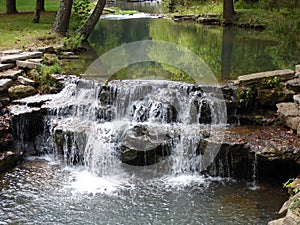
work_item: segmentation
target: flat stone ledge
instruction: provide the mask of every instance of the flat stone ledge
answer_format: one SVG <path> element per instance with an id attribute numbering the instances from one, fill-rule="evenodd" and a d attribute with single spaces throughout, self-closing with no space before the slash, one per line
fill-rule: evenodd
<path id="1" fill-rule="evenodd" d="M 276 77 L 280 78 L 281 81 L 285 81 L 291 79 L 295 77 L 295 73 L 293 70 L 287 69 L 283 69 L 285 70 L 266 71 L 268 72 L 255 73 L 241 76 L 240 75 L 236 81 L 236 84 L 253 84 L 258 83 L 267 78 L 271 78 Z"/>
<path id="2" fill-rule="evenodd" d="M 0 72 L 0 79 L 7 78 L 15 80 L 17 77 L 23 73 L 23 70 L 5 70 L 7 71 Z"/>
<path id="3" fill-rule="evenodd" d="M 0 91 L 5 91 L 12 85 L 13 81 L 12 79 L 1 79 L 0 82 Z"/>
<path id="4" fill-rule="evenodd" d="M 0 58 L 0 62 L 3 63 L 14 63 L 18 60 L 24 60 L 32 58 L 38 58 L 42 56 L 42 52 L 22 52 L 24 53 L 10 55 L 4 56 Z"/>
<path id="5" fill-rule="evenodd" d="M 37 62 L 33 62 L 29 60 L 25 61 L 22 61 L 18 60 L 17 59 L 16 64 L 19 68 L 32 69 L 39 69 L 42 65 L 41 63 Z"/>
<path id="6" fill-rule="evenodd" d="M 33 86 L 35 83 L 36 82 L 28 78 L 21 76 L 20 77 L 19 75 L 18 80 L 20 83 L 25 85 L 29 85 Z"/>
<path id="7" fill-rule="evenodd" d="M 299 64 L 295 66 L 295 71 L 296 73 L 300 73 L 300 64 Z"/>
<path id="8" fill-rule="evenodd" d="M 10 49 L 12 50 L 1 51 L 0 54 L 4 55 L 8 55 L 19 54 L 23 52 L 22 50 L 18 49 Z"/>
<path id="9" fill-rule="evenodd" d="M 0 62 L 0 71 L 1 71 L 13 68 L 15 67 L 15 65 L 11 63 L 5 64 L 1 64 Z"/>

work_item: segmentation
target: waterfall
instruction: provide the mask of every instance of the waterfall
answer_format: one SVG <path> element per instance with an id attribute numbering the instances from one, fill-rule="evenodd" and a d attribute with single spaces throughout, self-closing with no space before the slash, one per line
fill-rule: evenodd
<path id="1" fill-rule="evenodd" d="M 206 169 L 208 163 L 203 160 L 208 159 L 213 162 L 216 152 L 206 154 L 200 143 L 203 138 L 215 135 L 216 131 L 226 125 L 226 105 L 216 87 L 205 86 L 158 80 L 138 80 L 112 81 L 108 83 L 75 79 L 68 83 L 62 91 L 41 107 L 48 112 L 44 117 L 44 129 L 48 135 L 43 135 L 44 139 L 41 143 L 40 149 L 47 149 L 47 153 L 54 154 L 69 165 L 78 164 L 94 174 L 101 176 L 113 175 L 119 173 L 130 165 L 135 171 L 140 166 L 155 166 L 164 167 L 164 173 L 172 174 L 189 173 L 198 173 Z"/>

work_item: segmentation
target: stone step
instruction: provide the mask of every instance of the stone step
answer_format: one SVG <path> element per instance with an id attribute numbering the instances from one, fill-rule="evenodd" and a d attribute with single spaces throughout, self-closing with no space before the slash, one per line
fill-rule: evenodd
<path id="1" fill-rule="evenodd" d="M 5 70 L 7 71 L 0 72 L 0 79 L 8 78 L 14 80 L 20 75 L 23 73 L 23 70 Z"/>
<path id="2" fill-rule="evenodd" d="M 0 82 L 0 92 L 6 91 L 11 85 L 12 85 L 13 81 L 12 79 L 1 79 Z"/>
<path id="3" fill-rule="evenodd" d="M 35 83 L 36 82 L 28 78 L 21 76 L 19 76 L 18 79 L 19 82 L 24 85 L 29 85 L 33 86 Z"/>
<path id="4" fill-rule="evenodd" d="M 19 68 L 32 69 L 39 69 L 42 65 L 42 64 L 38 62 L 34 62 L 29 60 L 24 61 L 18 60 L 17 59 L 16 64 Z"/>
<path id="5" fill-rule="evenodd" d="M 24 60 L 34 58 L 38 58 L 42 56 L 42 52 L 25 52 L 18 54 L 14 54 L 0 57 L 0 62 L 3 63 L 14 63 L 18 60 Z"/>
<path id="6" fill-rule="evenodd" d="M 259 83 L 265 79 L 277 77 L 281 80 L 279 81 L 285 81 L 291 79 L 292 79 L 295 77 L 295 73 L 293 70 L 287 69 L 283 69 L 285 70 L 265 71 L 267 72 L 255 73 L 241 76 L 240 75 L 236 81 L 236 84 L 240 84 L 247 85 Z"/>
<path id="7" fill-rule="evenodd" d="M 19 54 L 23 52 L 22 50 L 18 49 L 12 49 L 10 50 L 1 51 L 0 54 L 2 55 L 8 55 Z"/>
<path id="8" fill-rule="evenodd" d="M 286 86 L 288 89 L 292 90 L 296 93 L 300 93 L 300 78 L 296 78 L 291 80 L 290 80 L 286 82 Z"/>
<path id="9" fill-rule="evenodd" d="M 1 71 L 13 68 L 14 66 L 15 68 L 15 65 L 11 63 L 5 64 L 1 64 L 0 62 L 0 71 Z"/>

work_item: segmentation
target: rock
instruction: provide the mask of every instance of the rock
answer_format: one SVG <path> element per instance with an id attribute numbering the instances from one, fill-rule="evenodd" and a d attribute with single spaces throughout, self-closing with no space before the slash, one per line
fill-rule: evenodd
<path id="1" fill-rule="evenodd" d="M 293 96 L 294 102 L 298 104 L 299 106 L 300 104 L 300 94 L 295 95 Z"/>
<path id="2" fill-rule="evenodd" d="M 20 75 L 23 73 L 23 70 L 5 70 L 7 71 L 0 72 L 0 79 L 4 78 L 8 78 L 14 80 Z"/>
<path id="3" fill-rule="evenodd" d="M 12 85 L 13 81 L 12 79 L 1 79 L 0 82 L 0 92 L 6 91 L 11 85 Z"/>
<path id="4" fill-rule="evenodd" d="M 42 58 L 39 58 L 35 59 L 31 59 L 25 60 L 28 62 L 41 63 L 43 62 L 43 59 Z"/>
<path id="5" fill-rule="evenodd" d="M 45 46 L 43 47 L 38 47 L 35 49 L 31 49 L 34 51 L 38 51 L 44 53 L 54 53 L 55 51 L 54 47 L 52 46 Z"/>
<path id="6" fill-rule="evenodd" d="M 18 79 L 19 82 L 24 85 L 29 85 L 34 86 L 35 83 L 36 82 L 28 78 L 21 76 L 19 76 Z"/>
<path id="7" fill-rule="evenodd" d="M 0 71 L 1 71 L 13 68 L 14 66 L 15 68 L 15 65 L 11 63 L 3 64 L 0 63 Z"/>
<path id="8" fill-rule="evenodd" d="M 236 81 L 237 84 L 248 85 L 259 83 L 265 79 L 277 77 L 281 80 L 279 81 L 283 81 L 291 79 L 295 77 L 295 73 L 293 70 L 287 69 L 283 69 L 285 70 L 266 71 L 268 72 L 255 73 L 241 76 L 240 75 Z"/>
<path id="9" fill-rule="evenodd" d="M 14 104 L 22 105 L 26 105 L 30 107 L 42 107 L 44 103 L 45 103 L 53 99 L 53 95 L 49 94 L 47 95 L 36 95 L 25 98 L 19 99 L 12 102 Z"/>
<path id="10" fill-rule="evenodd" d="M 17 59 L 16 64 L 19 68 L 34 69 L 39 69 L 42 65 L 41 63 L 29 61 L 30 60 L 22 61 L 18 60 Z"/>
<path id="11" fill-rule="evenodd" d="M 290 128 L 296 131 L 300 122 L 300 112 L 298 104 L 294 103 L 280 103 L 276 105 L 278 109 L 277 111 L 279 119 L 280 119 L 283 124 Z"/>
<path id="12" fill-rule="evenodd" d="M 291 101 L 295 93 L 294 91 L 283 88 L 282 90 L 278 91 L 274 89 L 258 89 L 256 99 L 259 105 L 263 107 L 272 107 L 281 102 Z"/>
<path id="13" fill-rule="evenodd" d="M 174 17 L 174 21 L 194 21 L 200 16 L 198 15 L 192 14 L 189 14 L 185 15 L 175 15 Z"/>
<path id="14" fill-rule="evenodd" d="M 11 151 L 8 151 L 0 153 L 0 172 L 4 172 L 14 167 L 18 162 L 21 159 L 22 153 L 15 153 Z"/>
<path id="15" fill-rule="evenodd" d="M 297 135 L 300 136 L 300 123 L 297 128 Z"/>
<path id="16" fill-rule="evenodd" d="M 144 165 L 151 165 L 157 163 L 164 156 L 170 155 L 171 145 L 171 139 L 164 130 L 154 129 L 150 127 L 142 125 L 137 125 L 132 128 L 126 131 L 125 135 L 119 140 L 120 144 L 119 148 L 121 161 L 126 164 L 139 166 Z"/>
<path id="17" fill-rule="evenodd" d="M 42 56 L 42 52 L 25 52 L 18 54 L 14 54 L 1 57 L 0 60 L 1 63 L 14 63 L 18 60 L 24 60 L 32 58 L 38 58 Z"/>
<path id="18" fill-rule="evenodd" d="M 37 91 L 34 87 L 30 86 L 21 85 L 17 85 L 9 88 L 8 91 L 10 98 L 14 99 L 18 99 L 26 97 L 31 96 L 37 93 Z"/>
<path id="19" fill-rule="evenodd" d="M 299 209 L 300 211 L 299 206 L 294 210 L 291 210 L 290 207 L 293 202 L 297 201 L 297 199 L 300 199 L 300 193 L 298 193 L 293 196 L 287 201 L 285 202 L 279 212 L 279 214 L 284 213 L 282 212 L 287 211 L 286 216 L 282 218 L 275 220 L 269 222 L 268 225 L 295 225 L 299 224 L 300 218 Z"/>
<path id="20" fill-rule="evenodd" d="M 299 93 L 300 91 L 300 78 L 296 78 L 291 80 L 290 80 L 286 82 L 286 87 L 291 90 L 297 93 Z"/>
<path id="21" fill-rule="evenodd" d="M 13 50 L 8 50 L 0 52 L 1 54 L 5 55 L 9 55 L 18 54 L 22 53 L 22 50 L 16 49 L 11 49 Z"/>

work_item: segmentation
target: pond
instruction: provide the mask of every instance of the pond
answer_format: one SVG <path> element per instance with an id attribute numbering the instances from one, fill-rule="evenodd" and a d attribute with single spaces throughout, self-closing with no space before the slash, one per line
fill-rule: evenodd
<path id="1" fill-rule="evenodd" d="M 208 66 L 215 76 L 220 81 L 236 79 L 235 78 L 240 75 L 271 70 L 291 68 L 293 70 L 295 65 L 299 63 L 299 40 L 288 33 L 284 34 L 277 34 L 231 27 L 209 26 L 186 22 L 175 22 L 171 20 L 159 18 L 152 18 L 146 14 L 137 14 L 135 15 L 122 15 L 110 16 L 104 15 L 97 25 L 89 38 L 89 42 L 92 47 L 93 51 L 89 52 L 89 57 L 84 57 L 78 65 L 70 64 L 70 72 L 77 73 L 84 73 L 88 66 L 99 56 L 110 50 L 126 43 L 145 40 L 162 41 L 170 42 L 184 47 L 191 51 L 201 58 Z M 137 78 L 149 70 L 167 79 L 174 80 L 190 80 L 181 77 L 180 72 L 176 72 L 165 65 L 144 63 L 144 65 L 132 65 L 115 75 L 113 79 L 127 79 L 132 77 Z M 113 4 L 128 9 L 136 9 L 154 12 L 159 12 L 158 8 L 153 2 L 145 3 L 123 3 L 117 2 Z M 160 52 L 156 50 L 156 54 L 164 54 L 168 58 L 168 52 Z"/>

